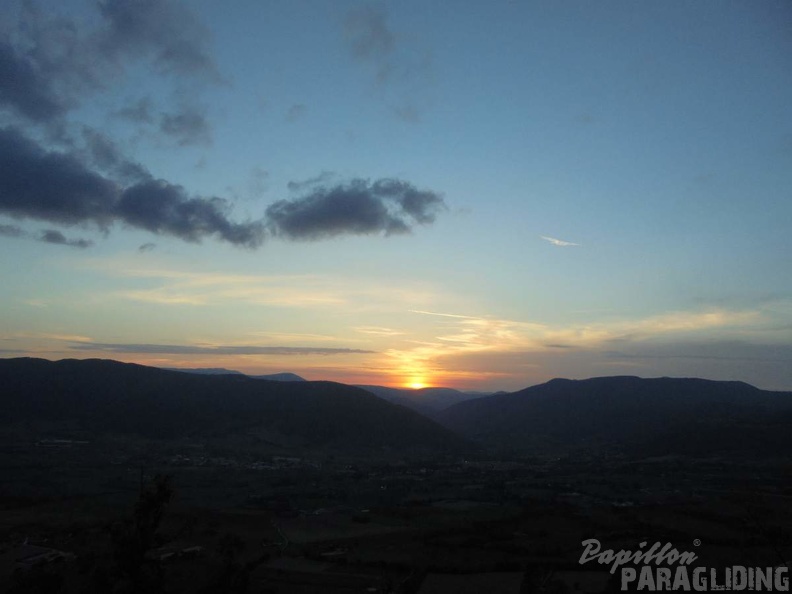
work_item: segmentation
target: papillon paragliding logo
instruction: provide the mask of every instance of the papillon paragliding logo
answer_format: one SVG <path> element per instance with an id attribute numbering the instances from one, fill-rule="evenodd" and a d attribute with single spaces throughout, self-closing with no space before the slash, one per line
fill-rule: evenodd
<path id="1" fill-rule="evenodd" d="M 699 592 L 722 591 L 768 591 L 789 592 L 789 570 L 788 566 L 772 567 L 747 567 L 738 565 L 720 568 L 690 567 L 699 557 L 693 552 L 676 550 L 671 543 L 663 544 L 656 542 L 647 548 L 648 541 L 639 542 L 638 550 L 623 550 L 603 549 L 598 539 L 588 539 L 581 543 L 584 549 L 579 561 L 581 565 L 594 561 L 602 565 L 608 565 L 612 575 L 621 567 L 621 590 L 634 589 L 640 591 L 695 591 Z M 699 546 L 701 541 L 695 540 L 694 545 Z"/>

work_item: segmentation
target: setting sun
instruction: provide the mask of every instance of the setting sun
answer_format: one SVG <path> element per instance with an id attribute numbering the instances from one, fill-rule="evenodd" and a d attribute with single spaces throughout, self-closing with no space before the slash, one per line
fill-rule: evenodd
<path id="1" fill-rule="evenodd" d="M 421 381 L 414 381 L 407 384 L 408 387 L 415 390 L 421 389 L 426 387 L 426 384 Z"/>

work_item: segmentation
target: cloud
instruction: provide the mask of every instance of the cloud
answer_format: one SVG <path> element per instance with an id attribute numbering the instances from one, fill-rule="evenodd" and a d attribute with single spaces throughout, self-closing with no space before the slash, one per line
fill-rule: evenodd
<path id="1" fill-rule="evenodd" d="M 100 44 L 102 50 L 111 58 L 117 59 L 133 56 L 149 56 L 161 72 L 196 75 L 208 75 L 216 79 L 220 79 L 217 69 L 208 52 L 209 31 L 182 4 L 169 0 L 101 0 L 98 5 L 106 26 L 102 33 Z"/>
<path id="2" fill-rule="evenodd" d="M 48 82 L 38 71 L 33 61 L 29 58 L 22 55 L 8 42 L 0 42 L 0 103 L 10 107 L 19 114 L 35 121 L 47 121 L 55 118 L 67 111 L 63 101 L 58 98 Z"/>
<path id="3" fill-rule="evenodd" d="M 68 225 L 91 223 L 106 231 L 114 223 L 121 223 L 159 234 L 171 235 L 190 242 L 198 242 L 205 237 L 214 236 L 233 244 L 245 247 L 257 247 L 263 242 L 265 228 L 261 222 L 234 223 L 226 216 L 232 205 L 222 198 L 189 197 L 182 187 L 150 177 L 124 188 L 116 182 L 88 168 L 73 155 L 47 151 L 12 128 L 0 129 L 0 213 L 19 218 L 30 218 Z"/>
<path id="4" fill-rule="evenodd" d="M 384 313 L 424 306 L 438 299 L 435 289 L 420 284 L 413 284 L 397 279 L 380 279 L 372 281 L 352 276 L 324 275 L 264 275 L 232 274 L 208 271 L 191 272 L 181 268 L 141 267 L 141 259 L 134 256 L 94 261 L 93 266 L 112 276 L 127 279 L 124 290 L 105 293 L 102 298 L 131 300 L 165 305 L 186 304 L 197 306 L 216 305 L 228 307 L 232 304 L 322 310 L 347 311 L 359 317 L 364 312 Z"/>
<path id="5" fill-rule="evenodd" d="M 288 110 L 286 114 L 286 120 L 291 123 L 295 122 L 304 116 L 307 111 L 307 107 L 302 104 L 293 104 Z"/>
<path id="6" fill-rule="evenodd" d="M 425 315 L 445 317 L 461 319 L 470 320 L 478 320 L 482 318 L 473 316 L 461 315 L 457 314 L 443 313 L 421 310 L 410 310 L 411 313 L 416 313 Z"/>
<path id="7" fill-rule="evenodd" d="M 39 237 L 39 240 L 46 243 L 71 246 L 83 249 L 94 245 L 94 242 L 86 239 L 68 239 L 60 232 L 56 230 L 44 230 Z"/>
<path id="8" fill-rule="evenodd" d="M 144 253 L 147 252 L 154 250 L 156 248 L 156 244 L 151 242 L 150 242 L 142 244 L 138 248 L 138 252 Z"/>
<path id="9" fill-rule="evenodd" d="M 399 106 L 392 108 L 393 113 L 400 119 L 406 122 L 415 124 L 420 122 L 421 118 L 421 112 L 413 105 L 407 104 L 405 105 Z"/>
<path id="10" fill-rule="evenodd" d="M 562 247 L 579 246 L 582 244 L 580 244 L 566 241 L 550 237 L 544 236 L 540 236 L 543 240 L 547 241 L 556 246 Z"/>
<path id="11" fill-rule="evenodd" d="M 438 211 L 446 208 L 443 198 L 435 192 L 419 190 L 407 182 L 393 179 L 383 179 L 372 183 L 366 180 L 356 179 L 347 184 L 337 185 L 331 188 L 319 187 L 306 196 L 295 200 L 281 200 L 269 206 L 265 212 L 269 228 L 274 235 L 295 240 L 313 240 L 347 234 L 363 235 L 383 233 L 387 235 L 409 233 L 413 224 L 428 224 L 433 222 Z"/>
<path id="12" fill-rule="evenodd" d="M 0 235 L 11 237 L 21 237 L 26 234 L 21 228 L 15 225 L 0 224 Z"/>
<path id="13" fill-rule="evenodd" d="M 153 107 L 151 99 L 144 97 L 133 103 L 112 113 L 112 115 L 132 122 L 142 124 L 144 123 L 149 124 L 154 122 Z"/>
<path id="14" fill-rule="evenodd" d="M 81 342 L 70 347 L 72 350 L 120 353 L 187 355 L 275 355 L 279 356 L 288 355 L 328 355 L 351 354 L 370 354 L 376 352 L 368 350 L 343 348 L 307 347 L 264 346 L 206 346 L 184 345 L 142 344 L 112 343 L 89 343 Z"/>
<path id="15" fill-rule="evenodd" d="M 405 341 L 384 352 L 383 372 L 400 377 L 422 373 L 434 382 L 465 382 L 469 384 L 489 380 L 508 381 L 511 388 L 519 388 L 558 376 L 587 377 L 626 372 L 660 375 L 706 376 L 705 370 L 714 370 L 714 377 L 754 378 L 759 385 L 790 385 L 790 352 L 779 333 L 782 306 L 774 303 L 768 306 L 745 309 L 706 308 L 700 310 L 671 312 L 660 315 L 630 319 L 614 319 L 609 316 L 603 320 L 586 323 L 550 324 L 413 309 L 412 312 L 438 318 L 421 325 L 422 340 Z M 739 372 L 729 368 L 730 361 L 740 366 Z"/>
<path id="16" fill-rule="evenodd" d="M 264 219 L 234 223 L 229 217 L 232 207 L 230 201 L 217 197 L 190 197 L 183 187 L 151 176 L 142 166 L 124 160 L 109 141 L 91 130 L 87 131 L 89 159 L 117 177 L 134 178 L 135 182 L 125 186 L 122 182 L 88 167 L 76 154 L 48 151 L 13 128 L 0 129 L 0 213 L 11 217 L 36 219 L 64 225 L 91 224 L 106 232 L 114 224 L 123 224 L 161 235 L 169 235 L 191 243 L 213 236 L 239 247 L 258 248 L 269 234 L 292 240 L 310 240 L 346 235 L 409 233 L 414 226 L 433 223 L 437 213 L 446 208 L 442 197 L 435 192 L 417 189 L 407 181 L 384 179 L 373 182 L 358 179 L 329 188 L 318 187 L 302 198 L 275 202 L 267 208 Z"/>
<path id="17" fill-rule="evenodd" d="M 360 333 L 378 336 L 386 336 L 388 337 L 404 335 L 404 332 L 389 328 L 385 327 L 371 326 L 362 326 L 354 328 L 355 331 Z"/>
<path id="18" fill-rule="evenodd" d="M 333 172 L 323 171 L 316 176 L 300 181 L 292 181 L 288 182 L 287 186 L 290 191 L 301 191 L 307 188 L 321 184 L 328 181 L 333 178 L 335 174 Z"/>
<path id="19" fill-rule="evenodd" d="M 377 88 L 385 94 L 385 100 L 390 106 L 390 112 L 403 121 L 417 123 L 421 117 L 421 107 L 427 105 L 426 94 L 433 81 L 431 53 L 425 48 L 420 48 L 417 44 L 415 38 L 409 39 L 403 35 L 397 35 L 389 26 L 387 12 L 382 8 L 370 4 L 349 11 L 344 22 L 344 42 L 349 52 L 356 61 L 372 70 L 374 82 Z"/>
<path id="20" fill-rule="evenodd" d="M 792 345 L 786 344 L 756 344 L 739 340 L 720 340 L 711 342 L 699 341 L 680 343 L 647 344 L 633 345 L 629 352 L 621 351 L 607 351 L 603 354 L 614 359 L 676 360 L 676 359 L 692 361 L 703 360 L 723 361 L 727 363 L 731 361 L 750 362 L 783 363 L 792 364 Z"/>
<path id="21" fill-rule="evenodd" d="M 192 103 L 177 104 L 187 91 L 179 85 L 186 76 L 192 81 L 223 82 L 209 53 L 210 35 L 184 4 L 173 0 L 96 0 L 91 5 L 97 12 L 76 18 L 59 15 L 57 6 L 40 9 L 36 0 L 22 0 L 12 9 L 0 43 L 0 121 L 12 124 L 0 131 L 0 214 L 17 219 L 32 219 L 56 225 L 94 227 L 107 233 L 113 227 L 127 226 L 196 243 L 213 237 L 240 247 L 258 248 L 270 234 L 289 240 L 310 240 L 353 234 L 406 234 L 416 226 L 430 224 L 445 205 L 438 193 L 419 190 L 400 180 L 342 182 L 328 189 L 315 185 L 327 181 L 324 173 L 312 182 L 291 182 L 288 189 L 308 195 L 272 203 L 261 218 L 238 221 L 231 220 L 232 202 L 220 197 L 192 195 L 172 181 L 157 179 L 144 166 L 125 156 L 120 146 L 101 131 L 69 118 L 79 116 L 84 99 L 101 96 L 95 107 L 110 105 L 106 114 L 142 126 L 181 147 L 211 143 L 211 126 L 206 114 Z M 352 53 L 364 60 L 390 60 L 396 39 L 387 27 L 385 13 L 365 10 L 349 18 Z M 151 67 L 175 86 L 176 108 L 159 111 L 147 95 L 112 105 L 115 84 L 128 70 Z M 88 240 L 72 240 L 55 231 L 38 236 L 39 240 L 76 246 Z M 256 169 L 250 191 L 257 196 L 264 191 L 265 171 Z M 289 109 L 288 119 L 299 119 L 307 108 L 297 103 Z"/>
<path id="22" fill-rule="evenodd" d="M 106 228 L 113 219 L 112 209 L 117 190 L 116 184 L 88 169 L 75 156 L 47 151 L 12 128 L 0 129 L 0 212 L 9 216 L 31 218 L 64 224 L 92 222 L 101 228 Z"/>
<path id="23" fill-rule="evenodd" d="M 373 62 L 376 66 L 376 75 L 378 82 L 385 82 L 392 72 L 393 67 L 389 60 L 394 48 L 396 40 L 387 23 L 387 16 L 384 11 L 370 4 L 350 12 L 345 20 L 345 36 L 350 52 L 357 58 L 363 61 Z"/>
<path id="24" fill-rule="evenodd" d="M 86 146 L 86 160 L 100 170 L 126 181 L 136 181 L 151 177 L 143 166 L 126 158 L 120 151 L 115 143 L 106 136 L 90 127 L 83 126 L 82 136 Z"/>
<path id="25" fill-rule="evenodd" d="M 208 121 L 203 113 L 196 109 L 188 108 L 184 108 L 181 112 L 167 114 L 169 113 L 162 114 L 159 128 L 161 132 L 169 137 L 176 142 L 179 146 L 198 145 L 206 145 L 211 144 L 211 129 Z"/>
<path id="26" fill-rule="evenodd" d="M 9 25 L 7 38 L 0 43 L 0 105 L 33 122 L 45 123 L 57 120 L 79 105 L 81 98 L 109 87 L 112 80 L 123 74 L 128 63 L 147 59 L 160 74 L 199 77 L 217 82 L 222 79 L 208 52 L 209 33 L 183 5 L 169 0 L 101 0 L 96 4 L 99 18 L 95 27 L 89 28 L 77 21 L 48 10 L 40 10 L 33 0 L 20 4 L 17 22 Z M 140 103 L 137 112 L 127 111 L 124 115 L 145 121 L 147 104 Z"/>
<path id="27" fill-rule="evenodd" d="M 44 230 L 38 236 L 33 236 L 29 233 L 16 225 L 0 224 L 0 235 L 16 238 L 33 238 L 39 241 L 46 243 L 63 245 L 80 248 L 85 248 L 93 246 L 95 242 L 85 239 L 68 239 L 60 232 L 56 230 Z"/>
<path id="28" fill-rule="evenodd" d="M 269 175 L 268 171 L 258 166 L 256 166 L 251 170 L 248 188 L 250 195 L 256 198 L 261 198 L 266 192 L 268 187 L 267 182 Z"/>
<path id="29" fill-rule="evenodd" d="M 125 223 L 154 233 L 171 235 L 190 242 L 199 242 L 204 236 L 215 235 L 232 244 L 249 248 L 258 247 L 264 241 L 264 225 L 260 222 L 234 223 L 227 218 L 227 214 L 231 207 L 229 202 L 220 198 L 189 198 L 182 187 L 160 180 L 151 179 L 125 189 L 121 194 L 114 210 L 117 217 Z"/>

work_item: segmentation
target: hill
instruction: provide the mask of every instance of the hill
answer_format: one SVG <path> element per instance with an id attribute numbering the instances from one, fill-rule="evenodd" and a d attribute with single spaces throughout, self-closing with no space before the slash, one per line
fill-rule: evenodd
<path id="1" fill-rule="evenodd" d="M 256 380 L 243 375 L 191 374 L 107 360 L 70 360 L 52 361 L 30 358 L 0 359 L 0 383 L 3 387 L 1 396 L 0 425 L 42 423 L 55 427 L 74 427 L 84 432 L 131 434 L 160 439 L 225 437 L 239 435 L 266 434 L 268 440 L 300 445 L 307 448 L 324 448 L 363 452 L 381 449 L 443 451 L 456 451 L 467 446 L 465 441 L 442 427 L 410 410 L 390 404 L 358 388 L 330 382 L 276 382 Z"/>
<path id="2" fill-rule="evenodd" d="M 164 368 L 165 370 L 204 375 L 245 375 L 238 371 L 221 368 Z M 297 374 L 286 372 L 262 375 L 248 376 L 254 379 L 260 379 L 272 381 L 307 381 Z"/>
<path id="3" fill-rule="evenodd" d="M 282 372 L 273 374 L 250 376 L 254 379 L 259 379 L 271 381 L 294 382 L 302 382 L 307 381 L 302 377 L 296 374 L 288 372 Z"/>
<path id="4" fill-rule="evenodd" d="M 240 372 L 235 370 L 231 370 L 223 368 L 162 368 L 171 371 L 176 371 L 186 373 L 209 375 L 226 375 L 230 374 L 239 375 L 244 375 Z"/>
<path id="5" fill-rule="evenodd" d="M 389 402 L 410 408 L 432 419 L 440 411 L 458 403 L 477 398 L 486 396 L 480 393 L 468 393 L 449 388 L 435 387 L 416 389 L 402 389 L 372 385 L 359 385 L 359 387 Z"/>
<path id="6" fill-rule="evenodd" d="M 447 427 L 489 446 L 529 452 L 555 452 L 588 449 L 594 451 L 608 450 L 643 456 L 677 454 L 703 456 L 722 454 L 778 456 L 792 453 L 792 393 L 763 391 L 744 383 L 681 378 L 644 379 L 624 376 L 576 380 L 558 379 L 513 393 L 472 400 L 455 405 L 441 412 L 436 418 Z"/>

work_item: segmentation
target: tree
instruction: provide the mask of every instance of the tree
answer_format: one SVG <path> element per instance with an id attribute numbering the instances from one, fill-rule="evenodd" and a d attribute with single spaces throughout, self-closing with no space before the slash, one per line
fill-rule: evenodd
<path id="1" fill-rule="evenodd" d="M 121 583 L 117 585 L 120 589 L 142 594 L 160 592 L 162 588 L 162 576 L 158 561 L 145 556 L 153 548 L 159 527 L 166 507 L 173 497 L 173 490 L 169 476 L 157 475 L 149 486 L 141 490 L 139 500 L 135 505 L 132 519 L 115 525 L 112 530 L 113 554 L 116 564 L 123 575 Z"/>

